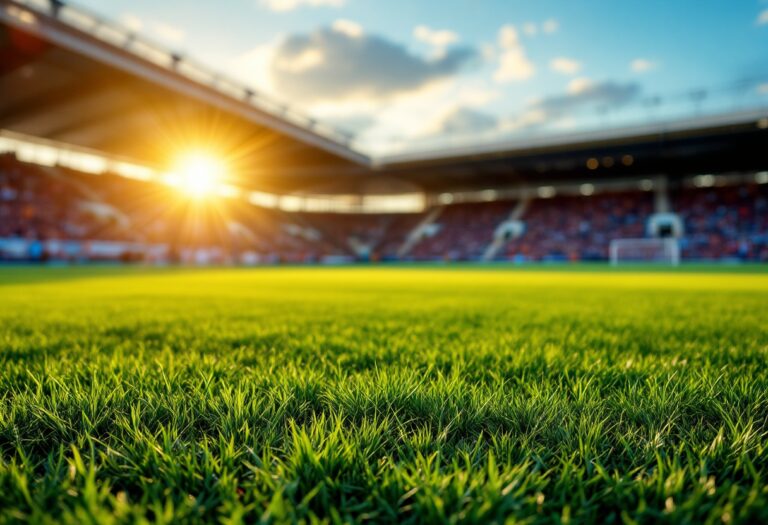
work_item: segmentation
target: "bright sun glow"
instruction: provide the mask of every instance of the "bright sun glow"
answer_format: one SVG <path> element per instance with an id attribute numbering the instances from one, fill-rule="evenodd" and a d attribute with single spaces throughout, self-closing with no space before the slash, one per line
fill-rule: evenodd
<path id="1" fill-rule="evenodd" d="M 203 198 L 213 195 L 221 185 L 225 170 L 223 163 L 209 154 L 200 152 L 193 152 L 180 157 L 171 176 L 171 183 L 189 196 L 196 198 Z"/>

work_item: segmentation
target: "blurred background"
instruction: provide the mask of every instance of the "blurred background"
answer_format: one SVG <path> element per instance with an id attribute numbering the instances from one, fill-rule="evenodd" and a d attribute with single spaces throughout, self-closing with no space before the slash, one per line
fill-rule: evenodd
<path id="1" fill-rule="evenodd" d="M 768 253 L 768 4 L 760 0 L 659 2 L 469 1 L 422 2 L 357 0 L 234 0 L 226 4 L 110 0 L 75 4 L 53 0 L 0 0 L 0 260 L 8 262 L 91 262 L 217 264 L 338 263 L 411 261 L 679 263 L 683 261 L 767 262 Z"/>

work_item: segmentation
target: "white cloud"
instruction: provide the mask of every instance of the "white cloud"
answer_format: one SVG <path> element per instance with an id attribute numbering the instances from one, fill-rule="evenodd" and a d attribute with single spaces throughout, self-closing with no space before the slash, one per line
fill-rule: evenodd
<path id="1" fill-rule="evenodd" d="M 630 68 L 633 72 L 638 73 L 644 73 L 652 70 L 657 67 L 657 63 L 653 61 L 647 59 L 641 58 L 637 58 L 632 60 L 630 64 Z"/>
<path id="2" fill-rule="evenodd" d="M 567 130 L 574 129 L 578 122 L 575 118 L 568 116 L 570 117 L 564 117 L 554 121 L 552 127 L 559 130 Z"/>
<path id="3" fill-rule="evenodd" d="M 269 9 L 276 12 L 286 12 L 294 10 L 301 7 L 331 7 L 336 8 L 343 7 L 347 0 L 262 0 L 261 3 Z"/>
<path id="4" fill-rule="evenodd" d="M 528 36 L 535 36 L 538 32 L 538 26 L 534 23 L 530 22 L 526 22 L 522 27 L 522 32 Z"/>
<path id="5" fill-rule="evenodd" d="M 233 77 L 240 78 L 260 91 L 273 95 L 275 91 L 272 84 L 270 71 L 271 65 L 275 59 L 275 52 L 280 42 L 279 37 L 272 41 L 254 48 L 242 54 L 235 56 L 225 64 L 225 68 Z"/>
<path id="6" fill-rule="evenodd" d="M 480 46 L 480 55 L 486 63 L 492 63 L 496 61 L 497 55 L 497 51 L 494 45 L 489 43 L 485 43 Z"/>
<path id="7" fill-rule="evenodd" d="M 498 119 L 490 114 L 459 105 L 452 108 L 440 115 L 431 123 L 431 127 L 436 135 L 451 134 L 471 134 L 475 136 L 489 133 L 497 130 L 499 125 Z"/>
<path id="8" fill-rule="evenodd" d="M 431 83 L 415 91 L 400 94 L 385 101 L 368 99 L 345 98 L 312 105 L 311 111 L 320 121 L 341 122 L 348 120 L 353 116 L 368 116 L 372 122 L 355 137 L 367 150 L 383 153 L 399 147 L 412 147 L 414 140 L 432 139 L 439 130 L 439 125 L 451 111 L 459 107 L 480 111 L 503 96 L 503 92 L 489 86 L 486 78 L 482 74 L 454 77 L 438 83 Z"/>
<path id="9" fill-rule="evenodd" d="M 764 9 L 761 13 L 760 12 L 756 20 L 756 24 L 759 25 L 768 25 L 768 9 Z"/>
<path id="10" fill-rule="evenodd" d="M 160 39 L 170 43 L 179 43 L 183 41 L 185 37 L 184 31 L 172 25 L 160 22 L 154 22 L 151 27 L 153 35 Z"/>
<path id="11" fill-rule="evenodd" d="M 556 19 L 550 18 L 539 24 L 532 22 L 527 22 L 522 25 L 522 33 L 529 37 L 535 37 L 540 33 L 549 34 L 547 35 L 556 33 L 559 29 L 560 24 Z"/>
<path id="12" fill-rule="evenodd" d="M 517 116 L 508 116 L 501 120 L 500 125 L 500 130 L 503 132 L 513 132 L 524 128 L 536 126 L 542 124 L 547 120 L 547 113 L 537 108 L 529 108 Z"/>
<path id="13" fill-rule="evenodd" d="M 451 47 L 441 56 L 428 58 L 414 54 L 405 46 L 376 34 L 365 33 L 357 24 L 347 21 L 338 21 L 331 27 L 323 27 L 308 33 L 296 33 L 282 38 L 274 53 L 269 73 L 276 89 L 283 98 L 300 101 L 305 105 L 363 98 L 383 100 L 418 91 L 430 84 L 447 80 L 459 74 L 460 70 L 474 62 L 478 55 L 476 49 Z"/>
<path id="14" fill-rule="evenodd" d="M 130 30 L 134 32 L 140 32 L 144 26 L 142 19 L 136 15 L 131 13 L 123 13 L 119 18 L 119 22 L 125 27 Z"/>
<path id="15" fill-rule="evenodd" d="M 467 106 L 476 107 L 484 106 L 500 98 L 502 94 L 500 91 L 477 86 L 479 87 L 467 87 L 460 90 L 456 95 L 456 99 Z"/>
<path id="16" fill-rule="evenodd" d="M 517 31 L 513 25 L 504 25 L 499 32 L 498 41 L 500 49 L 498 66 L 494 74 L 494 80 L 499 83 L 504 83 L 527 80 L 535 74 L 535 67 L 532 62 L 528 59 L 524 49 L 520 43 Z"/>
<path id="17" fill-rule="evenodd" d="M 635 83 L 622 84 L 613 82 L 597 82 L 584 78 L 578 78 L 570 82 L 565 93 L 543 97 L 528 101 L 526 109 L 521 113 L 507 117 L 502 122 L 501 128 L 505 131 L 518 131 L 523 129 L 541 126 L 560 128 L 573 126 L 581 114 L 585 111 L 589 113 L 599 107 L 618 108 L 635 101 L 640 93 L 640 86 Z"/>
<path id="18" fill-rule="evenodd" d="M 566 75 L 573 75 L 579 72 L 582 66 L 580 62 L 575 60 L 564 57 L 558 57 L 553 59 L 550 63 L 550 68 L 554 71 Z"/>
<path id="19" fill-rule="evenodd" d="M 126 28 L 135 33 L 144 32 L 154 37 L 167 43 L 177 44 L 182 42 L 185 38 L 185 34 L 183 30 L 175 26 L 161 22 L 151 22 L 147 23 L 140 17 L 132 13 L 123 13 L 119 18 L 119 22 Z"/>
<path id="20" fill-rule="evenodd" d="M 321 65 L 325 62 L 325 55 L 321 49 L 315 49 L 309 48 L 304 50 L 296 56 L 293 56 L 289 58 L 282 58 L 279 60 L 278 67 L 283 70 L 293 73 L 301 73 Z"/>
<path id="21" fill-rule="evenodd" d="M 763 83 L 759 85 L 758 85 L 756 89 L 759 95 L 768 95 L 768 83 Z"/>
<path id="22" fill-rule="evenodd" d="M 628 83 L 624 84 L 608 81 L 599 83 L 586 78 L 578 78 L 569 83 L 565 94 L 546 97 L 536 104 L 537 108 L 544 110 L 551 116 L 562 115 L 587 106 L 619 107 L 635 100 L 640 92 L 640 86 L 636 83 Z"/>
<path id="23" fill-rule="evenodd" d="M 337 32 L 345 35 L 351 38 L 358 38 L 362 37 L 364 32 L 362 26 L 359 24 L 350 20 L 344 19 L 339 19 L 334 22 L 332 26 L 333 30 Z"/>
<path id="24" fill-rule="evenodd" d="M 531 78 L 535 73 L 535 68 L 525 55 L 521 49 L 505 50 L 501 55 L 499 61 L 499 65 L 494 75 L 494 79 L 500 83 L 505 83 L 515 81 L 522 81 Z"/>
<path id="25" fill-rule="evenodd" d="M 511 25 L 505 25 L 500 28 L 498 37 L 499 45 L 502 49 L 510 49 L 519 46 L 519 38 L 518 33 L 515 27 Z"/>
<path id="26" fill-rule="evenodd" d="M 572 80 L 568 83 L 567 88 L 567 93 L 573 95 L 577 95 L 585 92 L 591 88 L 595 85 L 591 79 L 584 77 L 580 77 Z"/>
<path id="27" fill-rule="evenodd" d="M 555 19 L 551 18 L 547 20 L 542 24 L 542 31 L 547 34 L 553 34 L 559 30 L 559 22 Z"/>
<path id="28" fill-rule="evenodd" d="M 449 30 L 436 30 L 424 25 L 420 25 L 414 28 L 414 37 L 421 41 L 426 43 L 434 48 L 435 53 L 439 56 L 443 54 L 448 46 L 458 41 L 459 37 L 457 33 Z"/>
<path id="29" fill-rule="evenodd" d="M 444 112 L 449 105 L 455 104 L 455 90 L 451 82 L 427 85 L 418 91 L 402 95 L 386 104 L 365 109 L 366 114 L 375 114 L 376 123 L 364 131 L 357 139 L 369 149 L 381 154 L 391 147 L 396 147 L 402 141 L 406 142 L 435 133 L 434 124 Z M 341 108 L 326 108 L 335 112 Z M 349 105 L 351 101 L 345 100 L 343 104 Z"/>

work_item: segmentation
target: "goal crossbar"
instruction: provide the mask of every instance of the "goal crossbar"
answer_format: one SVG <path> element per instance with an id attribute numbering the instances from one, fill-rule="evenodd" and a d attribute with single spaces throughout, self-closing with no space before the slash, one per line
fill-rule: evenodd
<path id="1" fill-rule="evenodd" d="M 609 251 L 611 265 L 615 266 L 621 263 L 651 262 L 676 266 L 680 264 L 680 248 L 679 241 L 674 238 L 626 238 L 624 239 L 615 239 L 611 241 Z"/>

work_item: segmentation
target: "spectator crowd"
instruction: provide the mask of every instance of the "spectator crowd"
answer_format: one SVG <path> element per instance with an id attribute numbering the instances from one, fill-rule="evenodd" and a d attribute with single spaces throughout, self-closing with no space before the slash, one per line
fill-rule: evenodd
<path id="1" fill-rule="evenodd" d="M 203 263 L 294 263 L 409 260 L 414 261 L 481 261 L 499 225 L 510 217 L 518 202 L 506 200 L 443 205 L 438 213 L 376 214 L 292 213 L 235 200 L 202 204 L 177 198 L 172 189 L 161 184 L 109 175 L 95 176 L 19 162 L 11 155 L 0 155 L 0 260 L 137 260 Z M 634 191 L 532 198 L 519 218 L 524 225 L 523 234 L 500 240 L 495 260 L 538 261 L 606 260 L 611 239 L 645 237 L 647 220 L 654 212 L 653 192 Z M 684 232 L 680 241 L 684 259 L 768 261 L 768 184 L 744 183 L 705 188 L 683 187 L 671 190 L 670 203 L 683 222 Z M 428 216 L 435 218 L 406 247 L 406 241 Z"/>

